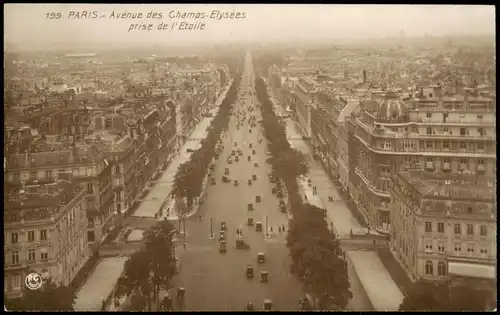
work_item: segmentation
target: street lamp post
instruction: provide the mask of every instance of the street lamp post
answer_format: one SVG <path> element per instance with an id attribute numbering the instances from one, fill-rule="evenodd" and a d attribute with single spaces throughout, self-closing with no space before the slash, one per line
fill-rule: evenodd
<path id="1" fill-rule="evenodd" d="M 210 218 L 210 237 L 208 238 L 213 239 L 215 239 L 215 237 L 213 233 L 213 220 L 214 219 Z"/>
<path id="2" fill-rule="evenodd" d="M 268 222 L 268 218 L 266 215 L 266 237 L 269 238 L 269 233 Z"/>

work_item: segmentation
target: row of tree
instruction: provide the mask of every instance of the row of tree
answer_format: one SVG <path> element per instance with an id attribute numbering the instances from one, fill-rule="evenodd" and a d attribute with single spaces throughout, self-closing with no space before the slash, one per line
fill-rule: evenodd
<path id="1" fill-rule="evenodd" d="M 256 81 L 256 93 L 261 106 L 263 121 L 264 135 L 268 141 L 273 175 L 283 181 L 286 187 L 288 194 L 290 209 L 292 216 L 288 232 L 287 243 L 292 261 L 290 268 L 292 273 L 300 278 L 306 291 L 312 295 L 318 303 L 316 307 L 320 309 L 345 309 L 352 296 L 347 270 L 347 265 L 338 240 L 328 227 L 325 210 L 303 202 L 299 192 L 298 177 L 309 172 L 303 154 L 291 147 L 287 139 L 285 127 L 279 120 L 275 113 L 267 92 L 267 86 L 260 76 Z"/>
<path id="2" fill-rule="evenodd" d="M 118 300 L 124 296 L 130 296 L 129 309 L 135 311 L 152 310 L 153 301 L 159 301 L 159 295 L 161 291 L 170 289 L 173 277 L 177 274 L 177 267 L 175 255 L 175 246 L 173 242 L 173 237 L 175 229 L 172 223 L 166 220 L 159 222 L 150 230 L 145 233 L 145 238 L 144 247 L 140 250 L 131 255 L 125 264 L 123 273 L 117 281 L 114 298 Z"/>
<path id="3" fill-rule="evenodd" d="M 209 126 L 207 137 L 201 141 L 201 147 L 193 152 L 188 161 L 180 165 L 174 179 L 174 183 L 172 193 L 174 197 L 186 198 L 188 208 L 192 207 L 194 199 L 200 195 L 204 178 L 208 171 L 209 166 L 216 152 L 216 145 L 221 138 L 222 134 L 227 130 L 232 106 L 236 100 L 238 91 L 242 78 L 241 73 L 238 73 L 233 82 L 220 106 L 218 113 Z"/>

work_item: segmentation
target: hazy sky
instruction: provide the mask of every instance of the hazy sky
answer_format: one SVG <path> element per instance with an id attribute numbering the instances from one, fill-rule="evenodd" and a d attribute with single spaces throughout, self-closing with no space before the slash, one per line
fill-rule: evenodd
<path id="1" fill-rule="evenodd" d="M 55 43 L 89 43 L 98 42 L 140 44 L 159 44 L 173 42 L 219 42 L 227 40 L 239 40 L 312 39 L 352 39 L 397 36 L 402 29 L 406 36 L 441 35 L 458 35 L 495 34 L 495 10 L 493 6 L 459 6 L 445 5 L 441 6 L 391 5 L 316 5 L 218 4 L 214 5 L 192 4 L 67 4 L 4 4 L 4 40 L 8 43 L 26 46 Z M 241 12 L 247 14 L 245 19 L 227 19 L 217 20 L 208 18 L 195 20 L 178 19 L 174 20 L 168 17 L 169 11 L 192 12 L 200 12 L 209 15 L 214 9 L 223 12 Z M 193 22 L 198 21 L 206 23 L 205 30 L 192 31 L 168 30 L 157 30 L 158 23 L 169 23 L 182 21 Z M 112 11 L 119 12 L 141 12 L 145 15 L 150 11 L 163 13 L 163 19 L 122 19 L 114 20 L 109 18 Z M 92 19 L 69 20 L 70 11 L 86 11 L 97 11 L 102 18 Z M 154 31 L 129 31 L 130 24 L 141 23 L 154 24 Z M 62 19 L 49 19 L 45 16 L 50 12 L 62 14 Z"/>

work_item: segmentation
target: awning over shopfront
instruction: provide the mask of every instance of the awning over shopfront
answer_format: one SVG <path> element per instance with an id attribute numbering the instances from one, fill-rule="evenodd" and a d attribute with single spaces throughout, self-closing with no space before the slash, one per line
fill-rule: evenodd
<path id="1" fill-rule="evenodd" d="M 486 279 L 496 279 L 496 271 L 494 266 L 490 265 L 479 264 L 475 264 L 459 262 L 448 262 L 448 272 L 450 275 L 454 275 L 466 277 Z"/>

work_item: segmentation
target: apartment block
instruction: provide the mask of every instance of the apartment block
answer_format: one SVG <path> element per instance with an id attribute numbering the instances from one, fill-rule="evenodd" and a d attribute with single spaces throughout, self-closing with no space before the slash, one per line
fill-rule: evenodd
<path id="1" fill-rule="evenodd" d="M 87 233 L 86 188 L 81 184 L 73 181 L 59 180 L 53 183 L 43 184 L 26 184 L 22 186 L 13 186 L 6 183 L 4 203 L 4 252 L 5 256 L 4 267 L 4 293 L 8 298 L 18 297 L 22 294 L 25 276 L 31 272 L 36 272 L 46 277 L 50 277 L 53 282 L 68 285 L 78 272 L 85 262 L 88 256 Z"/>
<path id="2" fill-rule="evenodd" d="M 469 175 L 442 175 L 430 174 L 422 170 L 409 170 L 404 172 L 392 174 L 389 188 L 392 198 L 392 204 L 390 208 L 391 226 L 391 249 L 412 280 L 440 281 L 452 285 L 461 284 L 491 292 L 496 291 L 496 253 L 497 247 L 496 236 L 496 191 L 490 183 L 478 181 L 477 177 Z"/>

